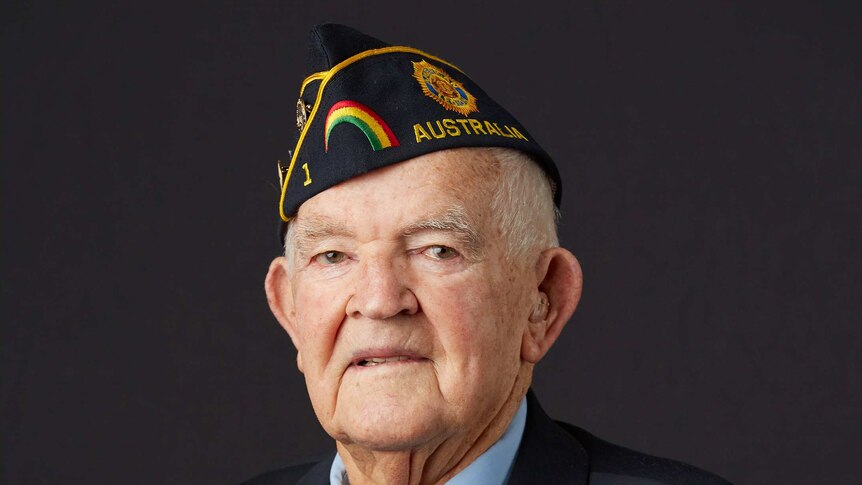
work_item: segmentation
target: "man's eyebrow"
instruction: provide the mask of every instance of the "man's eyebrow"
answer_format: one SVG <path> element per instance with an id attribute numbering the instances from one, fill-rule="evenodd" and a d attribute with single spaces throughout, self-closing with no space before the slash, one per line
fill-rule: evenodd
<path id="1" fill-rule="evenodd" d="M 355 234 L 344 225 L 328 218 L 311 216 L 303 219 L 301 222 L 297 220 L 296 231 L 294 237 L 294 243 L 297 250 L 301 253 L 324 239 L 332 237 L 353 237 Z"/>
<path id="2" fill-rule="evenodd" d="M 410 224 L 401 230 L 401 237 L 407 237 L 421 232 L 430 231 L 440 231 L 454 234 L 456 238 L 470 249 L 477 251 L 482 247 L 483 239 L 476 227 L 468 218 L 464 209 L 458 206 L 454 206 L 441 213 L 440 215 L 432 216 Z"/>
<path id="3" fill-rule="evenodd" d="M 424 232 L 431 231 L 438 231 L 452 234 L 459 242 L 463 243 L 468 251 L 478 254 L 484 240 L 475 226 L 466 215 L 466 211 L 461 206 L 453 206 L 438 214 L 430 216 L 409 224 L 401 229 L 400 236 L 404 238 Z M 343 224 L 326 217 L 311 216 L 296 222 L 293 244 L 298 253 L 302 254 L 323 240 L 334 237 L 352 238 L 356 235 Z"/>

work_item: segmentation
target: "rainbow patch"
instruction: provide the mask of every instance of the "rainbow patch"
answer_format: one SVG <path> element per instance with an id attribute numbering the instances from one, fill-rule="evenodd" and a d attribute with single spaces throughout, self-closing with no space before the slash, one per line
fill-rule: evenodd
<path id="1" fill-rule="evenodd" d="M 358 102 L 347 100 L 336 102 L 330 109 L 325 120 L 325 136 L 324 145 L 327 152 L 330 135 L 334 127 L 342 123 L 350 123 L 359 128 L 367 137 L 374 151 L 396 146 L 399 146 L 399 142 L 386 122 L 372 109 Z"/>

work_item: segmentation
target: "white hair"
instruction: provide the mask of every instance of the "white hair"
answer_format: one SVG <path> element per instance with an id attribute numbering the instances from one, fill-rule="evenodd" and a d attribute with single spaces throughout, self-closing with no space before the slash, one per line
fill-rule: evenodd
<path id="1" fill-rule="evenodd" d="M 495 181 L 490 208 L 493 214 L 497 214 L 498 226 L 507 243 L 506 258 L 510 262 L 529 260 L 530 254 L 559 245 L 557 227 L 560 215 L 553 201 L 553 182 L 530 156 L 520 151 L 507 148 L 494 147 L 476 149 L 485 151 L 485 159 L 498 163 L 497 177 Z M 291 219 L 285 232 L 284 243 L 285 254 L 288 260 L 288 264 L 292 265 L 293 240 L 295 236 L 294 225 Z"/>
<path id="2" fill-rule="evenodd" d="M 491 158 L 499 163 L 499 174 L 491 203 L 491 209 L 498 217 L 498 225 L 508 244 L 507 258 L 511 261 L 516 261 L 525 257 L 531 253 L 558 246 L 557 224 L 561 216 L 553 201 L 553 182 L 530 156 L 521 151 L 505 148 L 487 148 Z"/>

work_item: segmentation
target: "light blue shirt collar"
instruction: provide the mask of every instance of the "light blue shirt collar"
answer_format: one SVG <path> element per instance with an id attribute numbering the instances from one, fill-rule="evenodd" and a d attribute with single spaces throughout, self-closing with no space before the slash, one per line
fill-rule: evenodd
<path id="1" fill-rule="evenodd" d="M 516 413 L 505 432 L 499 440 L 473 462 L 448 481 L 445 485 L 470 485 L 480 483 L 484 485 L 505 485 L 511 472 L 524 430 L 527 412 L 526 399 L 523 398 Z M 330 470 L 330 485 L 348 485 L 345 467 L 340 455 L 336 454 Z"/>

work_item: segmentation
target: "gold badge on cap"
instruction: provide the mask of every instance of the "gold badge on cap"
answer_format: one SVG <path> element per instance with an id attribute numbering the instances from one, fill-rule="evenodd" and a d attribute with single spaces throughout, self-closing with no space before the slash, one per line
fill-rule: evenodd
<path id="1" fill-rule="evenodd" d="M 307 120 L 308 115 L 311 110 L 311 105 L 305 105 L 304 101 L 300 98 L 297 102 L 296 107 L 296 122 L 298 130 L 301 132 Z"/>
<path id="2" fill-rule="evenodd" d="M 285 177 L 289 169 L 283 165 L 281 160 L 277 160 L 278 175 L 279 181 L 279 186 L 284 187 Z M 288 160 L 292 159 L 292 151 L 288 149 Z"/>
<path id="3" fill-rule="evenodd" d="M 414 77 L 418 82 L 425 95 L 436 101 L 448 110 L 454 111 L 466 116 L 473 112 L 478 112 L 476 98 L 469 93 L 460 82 L 454 80 L 443 70 L 421 59 L 421 62 L 412 62 L 414 69 Z"/>

